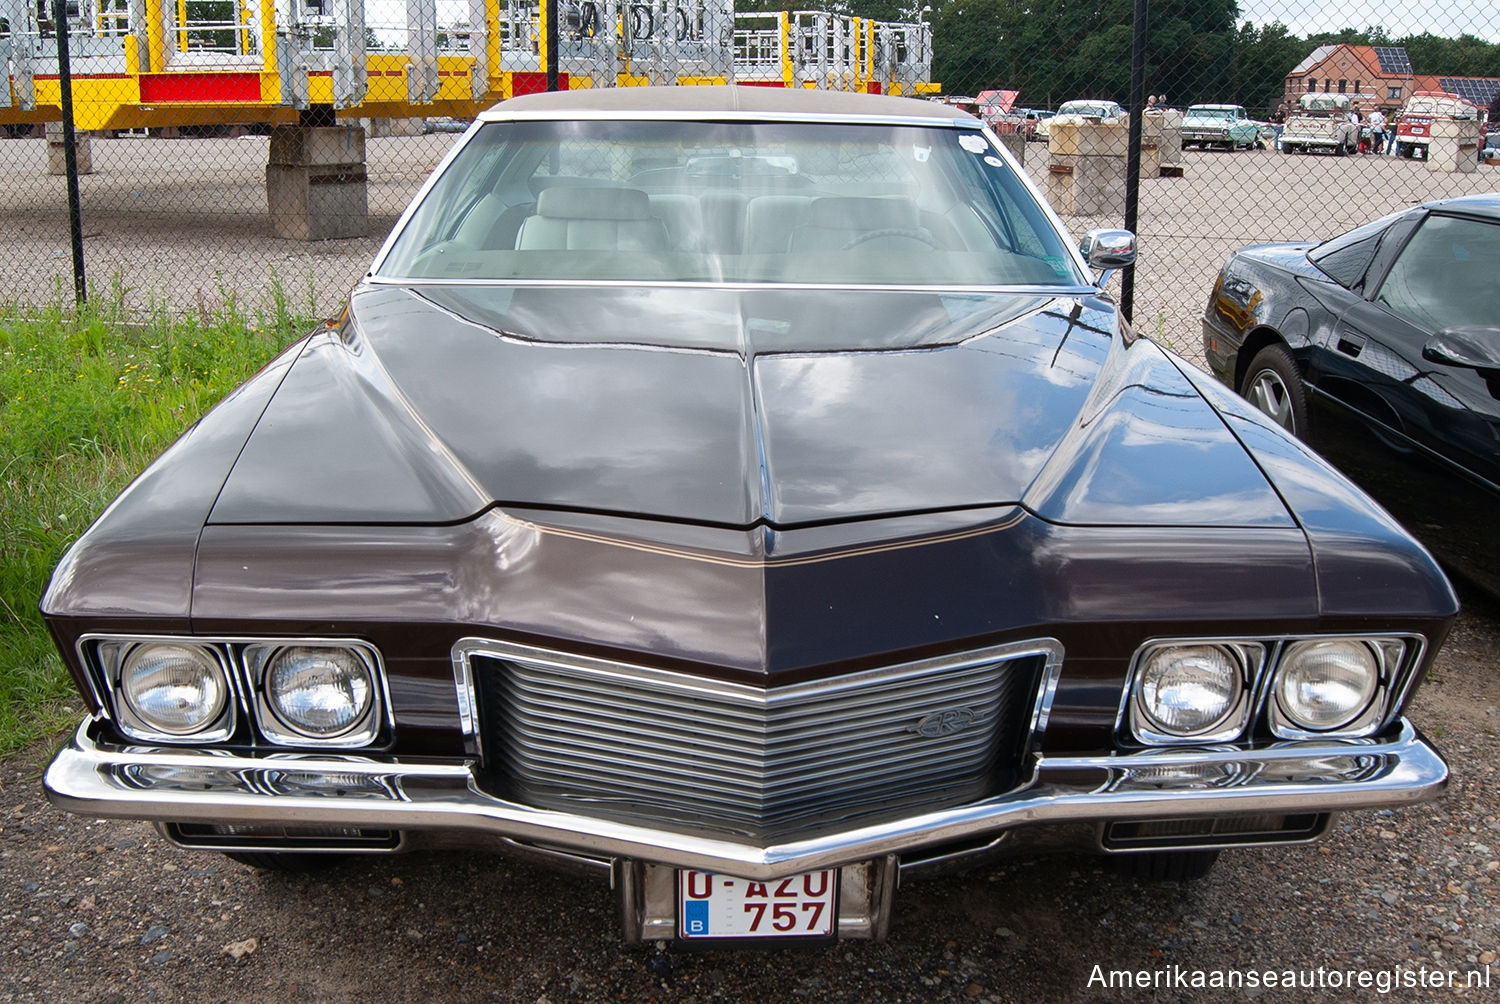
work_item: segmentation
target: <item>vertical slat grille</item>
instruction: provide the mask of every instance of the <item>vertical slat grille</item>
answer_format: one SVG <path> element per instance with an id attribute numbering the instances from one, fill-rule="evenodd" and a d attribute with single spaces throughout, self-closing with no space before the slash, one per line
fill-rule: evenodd
<path id="1" fill-rule="evenodd" d="M 472 665 L 479 703 L 488 778 L 507 797 L 540 807 L 665 826 L 764 836 L 814 830 L 824 825 L 960 804 L 1011 784 L 1042 660 L 1036 656 L 937 666 L 926 664 L 766 690 L 624 667 L 580 667 L 551 661 L 475 656 Z"/>

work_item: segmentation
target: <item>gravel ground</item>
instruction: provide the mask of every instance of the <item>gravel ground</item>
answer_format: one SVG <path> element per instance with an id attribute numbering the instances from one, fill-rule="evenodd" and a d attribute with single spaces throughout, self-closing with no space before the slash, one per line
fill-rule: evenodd
<path id="1" fill-rule="evenodd" d="M 1416 979 L 1455 972 L 1459 987 L 1398 989 L 1392 1000 L 1500 1000 L 1500 826 L 1495 737 L 1499 722 L 1500 605 L 1470 594 L 1461 620 L 1416 703 L 1413 716 L 1449 757 L 1455 778 L 1443 800 L 1420 808 L 1345 815 L 1318 845 L 1227 853 L 1209 877 L 1195 883 L 1146 884 L 1112 874 L 1087 857 L 1036 858 L 908 885 L 899 892 L 889 943 L 848 942 L 817 949 L 690 953 L 621 945 L 606 883 L 485 855 L 434 852 L 343 863 L 311 878 L 263 874 L 213 854 L 173 850 L 144 824 L 70 817 L 49 807 L 38 782 L 48 751 L 37 747 L 0 765 L 0 1001 L 227 1001 L 251 998 L 377 1002 L 480 999 L 559 1004 L 568 1001 L 1005 1001 L 1094 1002 L 1143 996 L 1099 982 L 1111 970 L 1146 971 L 1160 981 L 1201 970 L 1301 971 L 1323 988 L 1206 990 L 1159 985 L 1153 999 L 1164 1001 L 1330 1001 L 1379 996 L 1334 985 L 1348 971 Z M 1491 980 L 1489 988 L 1464 989 L 1471 971 Z"/>

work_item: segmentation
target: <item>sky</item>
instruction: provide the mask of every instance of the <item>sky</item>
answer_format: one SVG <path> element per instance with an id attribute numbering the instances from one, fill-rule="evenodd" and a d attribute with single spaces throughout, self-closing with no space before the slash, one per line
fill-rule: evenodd
<path id="1" fill-rule="evenodd" d="M 1439 36 L 1454 37 L 1466 33 L 1494 42 L 1500 42 L 1500 0 L 1467 0 L 1463 2 L 1442 3 L 1437 0 L 1239 0 L 1241 22 L 1248 20 L 1258 25 L 1279 21 L 1299 36 L 1351 27 L 1360 30 L 1379 24 L 1394 38 L 1426 32 Z"/>

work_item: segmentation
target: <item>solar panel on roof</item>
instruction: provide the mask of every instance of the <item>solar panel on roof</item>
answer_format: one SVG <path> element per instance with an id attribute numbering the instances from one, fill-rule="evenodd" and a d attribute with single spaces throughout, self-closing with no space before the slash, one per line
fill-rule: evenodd
<path id="1" fill-rule="evenodd" d="M 1379 66 L 1381 72 L 1389 74 L 1412 74 L 1412 67 L 1406 51 L 1403 47 L 1374 47 Z"/>
<path id="2" fill-rule="evenodd" d="M 1442 89 L 1481 106 L 1487 106 L 1500 86 L 1500 78 L 1471 78 L 1440 78 L 1439 83 Z"/>

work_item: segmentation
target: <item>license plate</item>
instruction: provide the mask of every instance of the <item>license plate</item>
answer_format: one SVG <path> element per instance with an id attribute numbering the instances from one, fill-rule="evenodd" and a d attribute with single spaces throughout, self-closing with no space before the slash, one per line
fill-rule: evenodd
<path id="1" fill-rule="evenodd" d="M 828 869 L 786 878 L 761 882 L 684 869 L 678 872 L 679 936 L 684 939 L 832 937 L 836 929 L 837 869 Z"/>

